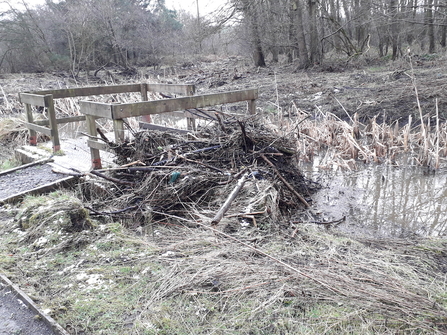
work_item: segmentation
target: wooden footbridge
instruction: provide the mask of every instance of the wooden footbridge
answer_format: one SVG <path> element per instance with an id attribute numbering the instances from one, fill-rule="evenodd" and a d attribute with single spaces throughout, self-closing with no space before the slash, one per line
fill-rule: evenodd
<path id="1" fill-rule="evenodd" d="M 25 105 L 27 120 L 24 125 L 30 130 L 30 145 L 37 145 L 37 131 L 50 136 L 54 153 L 62 149 L 57 125 L 73 122 L 86 121 L 88 134 L 90 138 L 87 143 L 90 149 L 92 165 L 93 170 L 102 168 L 100 150 L 106 150 L 106 144 L 101 142 L 97 130 L 97 120 L 103 118 L 113 121 L 114 134 L 116 143 L 121 143 L 125 136 L 124 128 L 125 118 L 140 117 L 147 120 L 152 115 L 173 112 L 181 112 L 187 119 L 188 129 L 192 132 L 195 128 L 195 118 L 198 117 L 187 110 L 245 101 L 247 102 L 247 112 L 254 115 L 256 111 L 256 100 L 258 96 L 258 89 L 252 89 L 202 95 L 195 95 L 195 85 L 154 84 L 143 83 L 136 84 L 105 86 L 39 91 L 20 93 L 19 98 Z M 80 101 L 81 116 L 57 118 L 54 105 L 54 100 L 68 98 L 127 93 L 140 92 L 142 101 L 131 103 L 107 103 L 88 101 Z M 154 92 L 183 95 L 181 97 L 164 99 L 160 100 L 148 101 L 148 92 Z M 31 106 L 39 106 L 47 109 L 48 120 L 34 120 Z"/>

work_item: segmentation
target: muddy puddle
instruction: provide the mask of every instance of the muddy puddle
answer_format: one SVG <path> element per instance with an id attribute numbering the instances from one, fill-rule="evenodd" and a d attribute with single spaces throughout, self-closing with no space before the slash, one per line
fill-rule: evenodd
<path id="1" fill-rule="evenodd" d="M 321 182 L 324 187 L 313 197 L 311 216 L 316 220 L 329 222 L 339 220 L 345 217 L 344 221 L 331 228 L 353 235 L 359 236 L 393 238 L 391 237 L 405 238 L 416 236 L 447 236 L 447 171 L 443 170 L 428 174 L 426 170 L 416 167 L 396 167 L 380 165 L 366 165 L 355 171 L 332 171 L 320 170 L 315 165 L 305 167 L 306 175 Z"/>

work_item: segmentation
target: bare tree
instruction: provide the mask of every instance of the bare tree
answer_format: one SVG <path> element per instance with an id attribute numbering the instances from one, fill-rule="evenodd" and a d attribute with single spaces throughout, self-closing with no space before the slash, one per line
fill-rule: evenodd
<path id="1" fill-rule="evenodd" d="M 398 28 L 399 28 L 397 19 L 398 11 L 397 0 L 390 0 L 389 5 L 390 30 L 391 39 L 392 47 L 392 59 L 394 60 L 398 57 L 399 45 L 399 33 Z"/>
<path id="2" fill-rule="evenodd" d="M 294 12 L 294 20 L 296 28 L 296 38 L 298 49 L 298 54 L 300 62 L 299 67 L 302 68 L 306 68 L 310 66 L 311 62 L 308 53 L 308 49 L 306 44 L 305 33 L 303 18 L 303 5 L 300 0 L 294 0 L 292 8 Z"/>
<path id="3" fill-rule="evenodd" d="M 428 26 L 429 50 L 429 53 L 435 53 L 436 49 L 435 42 L 434 21 L 434 11 L 433 0 L 428 0 L 427 5 L 427 9 L 426 14 L 427 16 L 426 23 Z"/>

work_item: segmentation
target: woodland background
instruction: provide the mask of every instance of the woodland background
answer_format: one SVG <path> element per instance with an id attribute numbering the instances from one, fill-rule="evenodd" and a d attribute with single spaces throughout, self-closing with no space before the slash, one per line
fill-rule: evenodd
<path id="1" fill-rule="evenodd" d="M 24 1 L 19 9 L 12 4 L 0 16 L 0 71 L 4 73 L 25 72 L 69 71 L 75 76 L 81 71 L 94 71 L 110 66 L 131 69 L 138 66 L 156 66 L 169 65 L 175 62 L 186 62 L 194 57 L 213 54 L 222 56 L 237 55 L 250 56 L 256 66 L 265 66 L 267 62 L 294 62 L 298 68 L 306 68 L 333 59 L 348 61 L 363 55 L 374 58 L 390 58 L 394 60 L 409 53 L 420 55 L 432 54 L 445 48 L 447 39 L 447 1 L 435 0 L 387 0 L 383 1 L 357 0 L 230 0 L 218 10 L 204 17 L 166 9 L 165 0 L 68 0 L 57 2 L 47 0 L 45 5 L 35 8 L 28 7 Z"/>

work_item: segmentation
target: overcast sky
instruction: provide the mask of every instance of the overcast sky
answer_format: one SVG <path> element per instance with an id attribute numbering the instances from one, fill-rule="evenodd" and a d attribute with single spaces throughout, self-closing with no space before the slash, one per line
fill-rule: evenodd
<path id="1" fill-rule="evenodd" d="M 188 11 L 196 16 L 197 10 L 197 1 L 199 5 L 199 12 L 201 16 L 208 14 L 213 11 L 226 2 L 226 0 L 164 0 L 166 1 L 166 5 L 169 9 L 184 10 Z M 15 6 L 21 2 L 21 0 L 0 0 L 0 10 L 5 10 L 5 2 L 8 2 Z M 32 6 L 37 5 L 44 4 L 46 0 L 25 0 L 25 2 Z M 6 9 L 8 8 L 6 5 Z"/>

